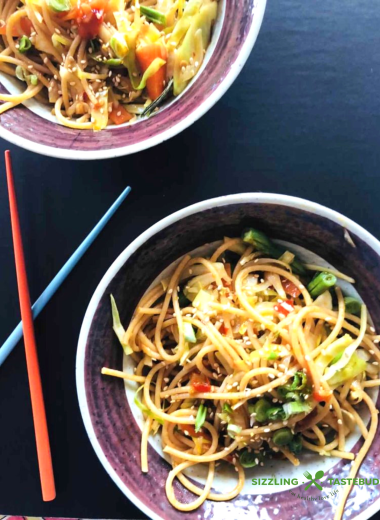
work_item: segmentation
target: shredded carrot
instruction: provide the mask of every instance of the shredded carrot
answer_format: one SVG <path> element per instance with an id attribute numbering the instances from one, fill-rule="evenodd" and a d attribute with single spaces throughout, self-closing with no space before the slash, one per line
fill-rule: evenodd
<path id="1" fill-rule="evenodd" d="M 133 118 L 133 115 L 128 112 L 123 106 L 119 104 L 117 107 L 113 105 L 113 108 L 109 115 L 110 120 L 116 125 L 119 125 L 124 123 L 127 122 Z"/>
<path id="2" fill-rule="evenodd" d="M 157 57 L 167 61 L 167 51 L 165 46 L 160 43 L 152 43 L 154 44 L 149 44 L 139 47 L 136 51 L 136 55 L 137 61 L 143 74 L 150 65 Z M 165 87 L 166 69 L 166 65 L 164 65 L 153 75 L 147 80 L 146 88 L 150 99 L 153 101 L 161 95 Z"/>

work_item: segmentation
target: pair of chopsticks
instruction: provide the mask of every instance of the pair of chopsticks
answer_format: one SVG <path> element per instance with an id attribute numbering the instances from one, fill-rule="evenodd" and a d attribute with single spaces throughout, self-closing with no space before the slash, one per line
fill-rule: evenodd
<path id="1" fill-rule="evenodd" d="M 18 211 L 11 162 L 10 151 L 5 151 L 5 158 L 14 249 L 18 289 L 22 321 L 9 337 L 0 350 L 0 366 L 24 334 L 25 350 L 35 433 L 38 459 L 43 501 L 52 501 L 56 495 L 55 485 L 50 446 L 40 373 L 34 331 L 33 318 L 38 315 L 73 268 L 130 192 L 130 187 L 126 188 L 123 192 L 75 252 L 69 259 L 31 308 L 29 291 Z"/>

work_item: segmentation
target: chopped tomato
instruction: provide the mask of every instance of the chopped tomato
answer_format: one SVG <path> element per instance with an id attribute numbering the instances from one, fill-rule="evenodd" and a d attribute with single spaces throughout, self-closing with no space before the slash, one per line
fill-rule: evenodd
<path id="1" fill-rule="evenodd" d="M 119 125 L 129 121 L 129 120 L 133 118 L 133 115 L 128 112 L 123 106 L 119 104 L 117 107 L 113 105 L 113 108 L 109 115 L 110 120 L 116 125 Z"/>
<path id="2" fill-rule="evenodd" d="M 109 0 L 77 0 L 77 6 L 67 13 L 64 13 L 62 19 L 65 20 L 75 20 L 78 26 L 78 32 L 82 39 L 94 39 L 99 33 L 100 28 L 103 22 L 104 14 L 108 9 L 109 5 Z"/>
<path id="3" fill-rule="evenodd" d="M 210 435 L 204 432 L 203 428 L 201 428 L 199 432 L 196 432 L 194 426 L 192 425 L 184 424 L 180 424 L 179 426 L 180 430 L 186 433 L 192 437 L 197 438 L 202 437 L 208 440 L 212 440 L 211 439 Z"/>
<path id="4" fill-rule="evenodd" d="M 167 61 L 167 51 L 165 46 L 159 43 L 154 43 L 141 46 L 136 50 L 136 59 L 143 74 L 157 57 Z M 160 69 L 147 80 L 146 86 L 149 98 L 153 101 L 161 95 L 165 87 L 166 69 L 166 65 L 163 65 Z"/>
<path id="5" fill-rule="evenodd" d="M 301 293 L 299 289 L 294 283 L 287 279 L 283 279 L 281 280 L 284 291 L 293 298 L 297 298 Z"/>
<path id="6" fill-rule="evenodd" d="M 227 334 L 229 329 L 224 325 L 224 322 L 219 329 L 219 331 L 222 335 L 226 335 Z"/>
<path id="7" fill-rule="evenodd" d="M 211 385 L 209 380 L 208 377 L 203 374 L 194 372 L 191 374 L 190 383 L 190 392 L 193 393 L 199 393 L 210 392 L 211 390 Z"/>
<path id="8" fill-rule="evenodd" d="M 325 391 L 321 390 L 317 391 L 314 391 L 313 393 L 313 397 L 315 401 L 320 402 L 325 402 L 330 400 L 332 395 L 332 392 Z"/>
<path id="9" fill-rule="evenodd" d="M 294 311 L 294 305 L 292 300 L 288 300 L 277 303 L 274 307 L 275 311 L 286 316 L 291 312 Z"/>
<path id="10" fill-rule="evenodd" d="M 23 36 L 23 35 L 30 36 L 33 29 L 33 25 L 29 18 L 27 17 L 22 17 L 18 25 L 15 25 L 12 32 L 12 37 L 16 37 L 15 38 Z M 0 35 L 6 35 L 6 25 L 3 25 L 0 29 Z"/>

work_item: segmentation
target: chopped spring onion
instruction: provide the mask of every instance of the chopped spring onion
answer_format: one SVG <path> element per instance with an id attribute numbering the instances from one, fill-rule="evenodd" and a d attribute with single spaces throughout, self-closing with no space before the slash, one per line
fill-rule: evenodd
<path id="1" fill-rule="evenodd" d="M 359 302 L 356 298 L 350 297 L 346 297 L 344 298 L 345 308 L 346 312 L 357 316 L 360 316 L 361 308 L 361 302 Z"/>
<path id="2" fill-rule="evenodd" d="M 113 67 L 117 67 L 122 65 L 123 63 L 122 59 L 118 58 L 111 58 L 103 60 L 103 59 L 93 56 L 91 56 L 94 61 L 95 61 L 102 64 L 112 68 Z"/>
<path id="3" fill-rule="evenodd" d="M 27 78 L 26 70 L 21 66 L 19 64 L 16 68 L 15 73 L 17 78 L 21 81 L 26 82 Z"/>
<path id="4" fill-rule="evenodd" d="M 305 402 L 295 401 L 287 403 L 286 402 L 283 406 L 283 410 L 285 414 L 285 418 L 287 419 L 292 415 L 298 414 L 307 412 L 305 413 L 311 412 L 312 408 L 309 403 Z"/>
<path id="5" fill-rule="evenodd" d="M 232 412 L 233 414 L 233 411 L 231 407 L 228 403 L 224 403 L 223 408 L 222 407 L 223 412 L 231 414 Z"/>
<path id="6" fill-rule="evenodd" d="M 201 404 L 198 409 L 198 410 L 195 423 L 195 432 L 198 433 L 202 427 L 206 419 L 207 411 L 207 407 L 203 404 Z"/>
<path id="7" fill-rule="evenodd" d="M 261 422 L 259 423 L 266 422 L 268 418 L 267 415 L 268 410 L 272 407 L 272 404 L 267 400 L 263 398 L 258 400 L 255 404 L 253 408 L 253 412 L 255 416 L 256 421 Z"/>
<path id="8" fill-rule="evenodd" d="M 279 420 L 284 420 L 285 418 L 285 413 L 282 407 L 271 407 L 267 412 L 267 416 L 268 420 L 272 421 Z"/>
<path id="9" fill-rule="evenodd" d="M 133 352 L 132 348 L 124 343 L 123 339 L 125 334 L 125 330 L 121 323 L 119 314 L 115 300 L 112 294 L 110 296 L 111 301 L 111 305 L 113 324 L 113 329 L 121 344 L 123 348 L 125 354 L 128 355 Z"/>
<path id="10" fill-rule="evenodd" d="M 189 323 L 185 322 L 183 324 L 183 328 L 184 336 L 186 341 L 192 343 L 196 343 L 197 341 L 194 330 L 193 326 Z"/>
<path id="11" fill-rule="evenodd" d="M 249 468 L 257 466 L 259 460 L 260 460 L 258 456 L 259 454 L 254 453 L 254 451 L 249 451 L 245 449 L 240 452 L 239 459 L 239 461 L 242 467 L 245 468 Z"/>
<path id="12" fill-rule="evenodd" d="M 272 350 L 267 357 L 268 360 L 276 360 L 278 357 L 278 353 L 277 353 L 273 350 Z"/>
<path id="13" fill-rule="evenodd" d="M 25 35 L 21 37 L 19 41 L 19 45 L 18 49 L 20 53 L 24 54 L 25 53 L 32 48 L 32 44 L 30 39 L 26 36 Z"/>
<path id="14" fill-rule="evenodd" d="M 280 446 L 284 446 L 288 444 L 292 441 L 293 437 L 293 435 L 290 429 L 288 428 L 281 428 L 283 429 L 276 430 L 273 435 L 273 441 L 275 445 Z"/>
<path id="15" fill-rule="evenodd" d="M 289 450 L 295 454 L 299 454 L 302 450 L 302 435 L 300 434 L 296 434 L 298 435 L 295 435 L 288 445 Z"/>
<path id="16" fill-rule="evenodd" d="M 162 13 L 158 11 L 155 9 L 142 5 L 140 7 L 140 13 L 145 16 L 148 20 L 158 24 L 166 26 L 166 16 Z"/>
<path id="17" fill-rule="evenodd" d="M 30 83 L 34 86 L 36 86 L 38 83 L 38 77 L 35 75 L 30 75 L 28 79 L 29 79 Z"/>
<path id="18" fill-rule="evenodd" d="M 321 272 L 314 277 L 308 285 L 307 288 L 312 298 L 316 298 L 324 292 L 334 286 L 337 282 L 337 278 L 333 274 L 325 272 Z"/>
<path id="19" fill-rule="evenodd" d="M 239 426 L 234 424 L 229 423 L 227 427 L 227 431 L 228 435 L 232 438 L 235 438 L 236 434 L 239 434 L 242 430 L 243 429 Z"/>
<path id="20" fill-rule="evenodd" d="M 263 252 L 268 255 L 278 259 L 286 252 L 286 249 L 273 243 L 264 233 L 253 228 L 249 228 L 244 230 L 242 236 L 243 241 L 252 245 L 254 245 L 257 250 Z M 306 271 L 302 263 L 295 257 L 294 258 L 291 265 L 294 273 L 299 275 L 306 274 Z"/>

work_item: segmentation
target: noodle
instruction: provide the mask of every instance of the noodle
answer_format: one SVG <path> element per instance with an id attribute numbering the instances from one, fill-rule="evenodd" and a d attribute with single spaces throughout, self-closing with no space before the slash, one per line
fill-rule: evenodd
<path id="1" fill-rule="evenodd" d="M 166 494 L 173 507 L 182 511 L 193 511 L 207 499 L 218 501 L 229 500 L 237 496 L 243 488 L 245 479 L 244 469 L 264 464 L 270 458 L 284 458 L 297 467 L 300 463 L 298 455 L 304 449 L 318 454 L 352 461 L 350 476 L 354 478 L 374 438 L 377 425 L 377 410 L 365 388 L 380 386 L 378 363 L 380 353 L 374 342 L 378 337 L 368 324 L 366 307 L 362 303 L 360 318 L 346 311 L 342 290 L 335 285 L 336 305 L 334 309 L 331 295 L 325 287 L 316 296 L 307 272 L 297 276 L 293 267 L 294 255 L 285 253 L 279 260 L 272 258 L 238 238 L 227 238 L 208 258 L 185 256 L 179 261 L 172 275 L 148 291 L 140 301 L 126 331 L 122 330 L 119 337 L 124 348 L 128 347 L 137 365 L 134 375 L 104 368 L 101 373 L 142 383 L 142 400 L 140 406 L 146 419 L 142 430 L 141 467 L 143 472 L 148 472 L 148 437 L 161 429 L 162 450 L 171 457 L 172 468 L 166 483 Z M 238 482 L 233 490 L 222 494 L 210 491 L 221 461 L 235 467 Z M 183 473 L 198 463 L 209 467 L 204 487 L 193 484 Z M 347 438 L 357 425 L 365 441 L 358 454 L 349 453 L 345 447 Z M 175 478 L 197 497 L 193 502 L 182 503 L 173 495 Z M 368 430 L 355 407 L 362 400 L 370 410 L 371 422 Z M 350 488 L 344 492 L 334 519 L 341 519 Z M 348 277 L 335 271 L 307 265 L 318 273 Z M 232 252 L 235 258 L 235 266 L 229 259 Z"/>
<path id="2" fill-rule="evenodd" d="M 9 0 L 0 4 L 0 70 L 27 83 L 27 88 L 23 94 L 8 96 L 7 102 L 0 106 L 0 113 L 25 102 L 32 97 L 49 104 L 59 123 L 72 129 L 100 131 L 110 125 L 130 124 L 156 111 L 169 96 L 177 96 L 184 90 L 189 82 L 199 71 L 209 44 L 218 9 L 217 0 L 144 0 L 140 3 L 135 0 Z"/>

